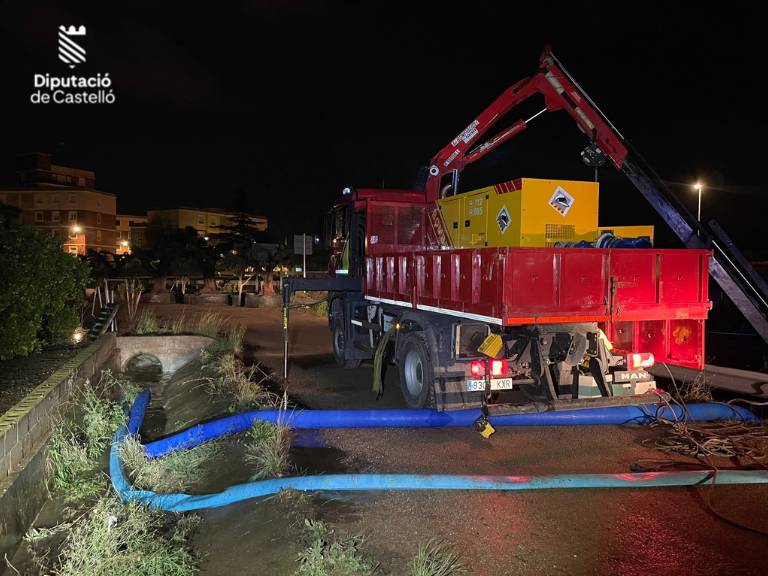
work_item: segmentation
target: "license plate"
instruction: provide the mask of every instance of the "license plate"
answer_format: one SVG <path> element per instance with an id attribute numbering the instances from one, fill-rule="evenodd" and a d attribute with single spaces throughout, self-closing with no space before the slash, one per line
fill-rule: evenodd
<path id="1" fill-rule="evenodd" d="M 490 379 L 490 390 L 511 390 L 514 385 L 514 380 L 511 378 L 502 378 L 498 379 Z M 467 380 L 467 392 L 478 391 L 485 391 L 486 380 L 482 379 L 476 380 Z"/>

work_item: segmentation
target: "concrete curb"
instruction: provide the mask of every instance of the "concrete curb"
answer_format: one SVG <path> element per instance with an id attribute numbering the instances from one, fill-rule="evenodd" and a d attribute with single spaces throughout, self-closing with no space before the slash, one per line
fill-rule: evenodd
<path id="1" fill-rule="evenodd" d="M 19 469 L 25 460 L 29 459 L 49 435 L 51 428 L 51 412 L 69 397 L 76 380 L 89 378 L 105 363 L 115 350 L 115 335 L 111 333 L 103 336 L 70 359 L 0 417 L 0 497 L 7 488 L 5 479 Z"/>

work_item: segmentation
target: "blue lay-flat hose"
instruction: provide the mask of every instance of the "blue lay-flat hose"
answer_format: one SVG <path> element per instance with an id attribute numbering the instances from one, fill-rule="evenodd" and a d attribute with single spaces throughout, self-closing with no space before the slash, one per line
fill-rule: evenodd
<path id="1" fill-rule="evenodd" d="M 197 425 L 162 439 L 150 442 L 144 447 L 149 458 L 161 457 L 175 450 L 190 448 L 206 441 L 225 435 L 246 431 L 258 420 L 283 423 L 295 429 L 408 427 L 415 428 L 470 427 L 481 414 L 480 409 L 473 409 L 439 412 L 432 409 L 391 409 L 387 410 L 298 410 L 294 411 L 266 410 L 241 413 Z M 689 404 L 685 409 L 680 407 L 654 404 L 610 407 L 490 416 L 492 426 L 552 426 L 650 424 L 658 419 L 695 421 L 726 420 L 760 421 L 750 411 L 741 407 L 718 403 Z"/>
<path id="2" fill-rule="evenodd" d="M 175 512 L 182 512 L 224 506 L 248 499 L 273 494 L 286 489 L 306 491 L 426 490 L 500 490 L 504 491 L 581 488 L 629 488 L 701 485 L 715 481 L 714 473 L 709 470 L 694 471 L 605 474 L 571 474 L 528 476 L 484 476 L 429 474 L 368 474 L 320 475 L 263 480 L 232 486 L 219 493 L 198 495 L 180 494 L 159 494 L 152 491 L 134 489 L 124 471 L 119 453 L 119 445 L 127 434 L 138 434 L 149 399 L 149 391 L 144 391 L 137 397 L 132 408 L 128 426 L 121 426 L 116 433 L 111 447 L 109 463 L 111 482 L 123 500 L 143 502 L 153 508 Z M 724 405 L 690 405 L 685 414 L 672 411 L 666 415 L 676 418 L 712 419 L 718 414 L 745 420 L 741 409 Z M 747 470 L 721 471 L 716 476 L 717 484 L 768 484 L 768 472 Z M 183 447 L 188 448 L 192 437 L 196 439 L 194 445 L 215 437 L 207 434 L 215 429 L 209 425 L 229 421 L 217 429 L 223 434 L 233 433 L 233 422 L 239 425 L 259 418 L 228 418 L 205 424 L 206 436 L 188 436 Z M 333 411 L 338 418 L 341 413 L 357 413 L 370 423 L 372 418 L 362 415 L 372 411 Z M 653 416 L 653 411 L 635 415 L 641 424 Z M 320 427 L 316 421 L 298 419 L 307 428 Z M 164 446 L 170 450 L 182 448 L 181 442 Z M 724 406 L 734 412 L 715 410 L 713 406 Z M 460 424 L 446 424 L 444 419 L 433 419 L 444 426 Z M 294 412 L 292 418 L 312 412 Z M 274 414 L 265 419 L 275 421 L 279 416 Z M 567 419 L 556 419 L 559 425 L 567 423 Z M 416 411 L 382 411 L 387 412 L 420 412 Z M 264 411 L 264 416 L 275 411 Z M 708 406 L 700 410 L 695 406 Z"/>

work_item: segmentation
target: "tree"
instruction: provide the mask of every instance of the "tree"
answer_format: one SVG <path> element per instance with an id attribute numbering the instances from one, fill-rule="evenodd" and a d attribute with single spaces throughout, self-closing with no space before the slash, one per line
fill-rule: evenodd
<path id="1" fill-rule="evenodd" d="M 150 237 L 149 256 L 150 269 L 156 280 L 153 292 L 161 292 L 165 290 L 166 279 L 168 275 L 179 277 L 182 293 L 186 293 L 186 286 L 191 276 L 205 274 L 207 270 L 212 275 L 214 265 L 210 263 L 216 259 L 213 252 L 204 239 L 199 236 L 194 228 L 187 227 L 183 229 L 164 228 L 157 231 Z"/>
<path id="2" fill-rule="evenodd" d="M 222 224 L 215 227 L 220 231 L 213 235 L 217 249 L 221 256 L 219 267 L 223 270 L 232 274 L 237 277 L 238 296 L 242 297 L 244 286 L 256 275 L 261 263 L 261 250 L 257 247 L 261 233 L 257 228 L 252 218 L 244 212 L 239 212 L 232 220 L 232 224 Z"/>
<path id="3" fill-rule="evenodd" d="M 28 226 L 20 225 L 12 218 L 7 217 L 5 211 L 0 211 L 0 269 L 2 276 L 0 283 L 0 316 L 3 320 L 3 327 L 0 333 L 0 360 L 30 354 L 46 344 L 72 333 L 80 322 L 79 311 L 84 299 L 84 292 L 90 273 L 88 264 L 62 250 L 61 239 Z"/>

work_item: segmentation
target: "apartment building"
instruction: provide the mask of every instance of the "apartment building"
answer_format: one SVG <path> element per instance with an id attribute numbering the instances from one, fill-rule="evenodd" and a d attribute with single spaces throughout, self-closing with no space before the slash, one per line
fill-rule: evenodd
<path id="1" fill-rule="evenodd" d="M 116 255 L 130 254 L 132 249 L 146 247 L 147 243 L 146 233 L 148 224 L 148 217 L 145 215 L 118 214 L 116 218 L 116 229 L 117 235 L 115 251 Z"/>
<path id="2" fill-rule="evenodd" d="M 218 226 L 231 224 L 232 219 L 237 215 L 232 211 L 211 208 L 201 209 L 185 207 L 171 209 L 149 210 L 147 214 L 149 227 L 154 228 L 182 228 L 191 227 L 197 230 L 199 236 L 210 237 L 221 232 Z M 261 231 L 267 230 L 268 219 L 264 216 L 249 214 L 256 228 Z"/>
<path id="3" fill-rule="evenodd" d="M 21 211 L 21 222 L 62 237 L 64 250 L 72 254 L 83 255 L 89 250 L 114 252 L 116 242 L 116 196 L 96 189 L 95 172 L 52 164 L 50 154 L 33 153 L 18 156 L 16 170 L 16 185 L 0 187 L 0 203 L 16 207 Z"/>

